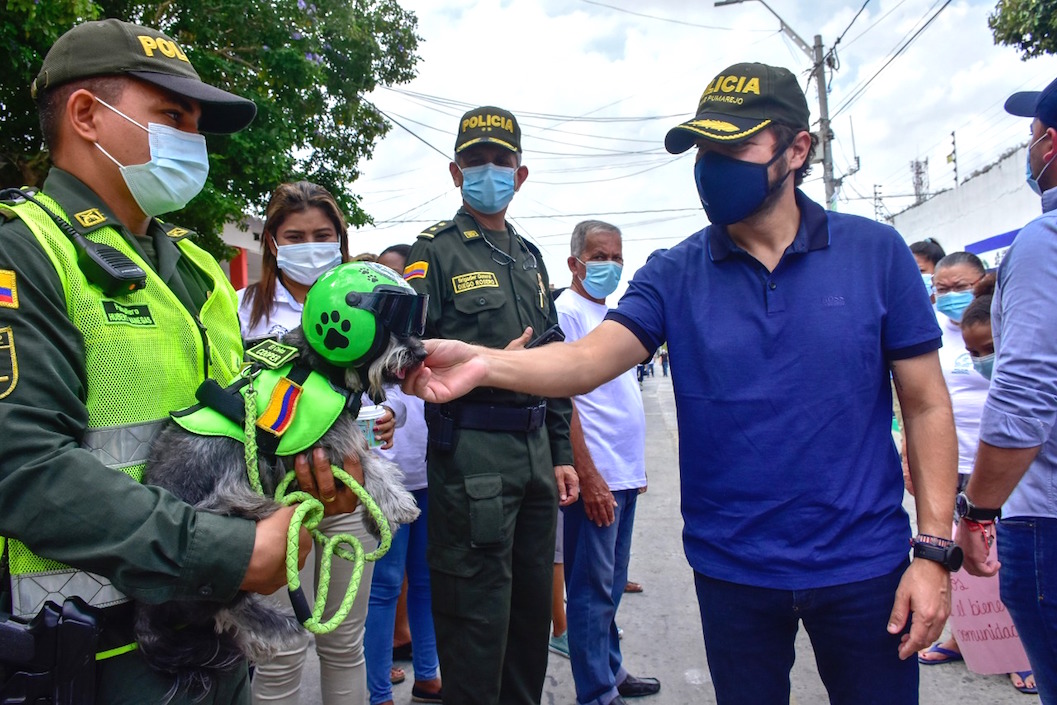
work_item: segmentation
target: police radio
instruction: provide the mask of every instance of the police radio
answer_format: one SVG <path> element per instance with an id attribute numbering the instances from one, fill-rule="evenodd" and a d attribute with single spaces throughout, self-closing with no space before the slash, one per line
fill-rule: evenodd
<path id="1" fill-rule="evenodd" d="M 89 240 L 75 230 L 70 224 L 39 201 L 31 194 L 16 188 L 10 188 L 0 192 L 0 200 L 14 204 L 24 200 L 31 202 L 43 210 L 72 242 L 77 250 L 79 267 L 89 282 L 100 288 L 106 296 L 115 297 L 129 294 L 146 286 L 146 274 L 142 268 L 120 251 L 109 245 Z"/>

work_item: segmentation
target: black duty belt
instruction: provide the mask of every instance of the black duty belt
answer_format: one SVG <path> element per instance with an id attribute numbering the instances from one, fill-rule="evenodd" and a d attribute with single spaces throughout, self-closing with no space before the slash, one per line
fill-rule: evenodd
<path id="1" fill-rule="evenodd" d="M 537 404 L 525 407 L 493 405 L 469 402 L 450 402 L 439 407 L 440 415 L 452 420 L 456 428 L 508 432 L 532 432 L 542 427 L 545 421 L 547 404 L 545 399 Z"/>

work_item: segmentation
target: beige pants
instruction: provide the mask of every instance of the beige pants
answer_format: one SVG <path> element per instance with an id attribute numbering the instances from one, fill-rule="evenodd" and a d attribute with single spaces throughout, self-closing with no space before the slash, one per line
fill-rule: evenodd
<path id="1" fill-rule="evenodd" d="M 367 561 L 353 607 L 345 621 L 330 633 L 315 636 L 316 651 L 320 661 L 320 680 L 323 705 L 359 705 L 367 703 L 366 673 L 363 646 L 364 628 L 374 563 Z M 307 631 L 269 662 L 257 664 L 252 683 L 253 703 L 282 703 L 286 705 L 298 705 L 303 668 L 311 636 Z M 377 541 L 365 530 L 362 519 L 364 510 L 361 505 L 351 514 L 325 518 L 319 525 L 324 534 L 350 533 L 363 543 L 365 553 L 377 547 Z M 350 562 L 334 558 L 331 569 L 331 584 L 324 614 L 324 620 L 334 614 L 341 602 L 351 577 L 353 567 Z M 317 580 L 311 578 L 319 574 L 320 552 L 317 545 L 301 573 L 301 578 L 310 606 L 314 603 Z M 267 598 L 289 613 L 294 614 L 286 591 L 280 590 Z M 312 593 L 308 592 L 308 585 L 313 585 Z"/>

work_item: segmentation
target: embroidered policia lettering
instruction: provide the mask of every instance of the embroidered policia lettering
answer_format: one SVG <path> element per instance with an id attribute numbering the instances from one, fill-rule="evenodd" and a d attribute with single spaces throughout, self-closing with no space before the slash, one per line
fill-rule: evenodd
<path id="1" fill-rule="evenodd" d="M 102 307 L 108 323 L 135 326 L 154 326 L 155 322 L 147 304 L 133 305 L 123 305 L 115 301 L 103 300 Z"/>
<path id="2" fill-rule="evenodd" d="M 0 400 L 6 397 L 17 387 L 18 377 L 18 367 L 14 341 L 13 329 L 9 326 L 0 328 Z"/>
<path id="3" fill-rule="evenodd" d="M 760 95 L 760 82 L 758 77 L 749 78 L 744 76 L 721 76 L 712 81 L 702 94 L 699 104 L 703 104 L 707 102 L 719 102 L 740 105 L 744 103 L 744 97 L 734 94 L 751 94 Z"/>
<path id="4" fill-rule="evenodd" d="M 474 115 L 462 121 L 461 130 L 464 134 L 468 129 L 485 128 L 489 129 L 496 128 L 504 130 L 510 133 L 514 133 L 514 125 L 512 119 L 499 115 L 486 114 L 484 115 Z"/>
<path id="5" fill-rule="evenodd" d="M 473 272 L 452 277 L 453 293 L 458 294 L 481 288 L 498 288 L 498 283 L 496 275 L 491 272 Z"/>
<path id="6" fill-rule="evenodd" d="M 15 309 L 19 307 L 18 300 L 16 275 L 14 271 L 10 270 L 0 270 L 0 307 Z"/>
<path id="7" fill-rule="evenodd" d="M 154 58 L 154 52 L 157 51 L 167 58 L 176 58 L 185 62 L 190 63 L 183 51 L 173 42 L 168 40 L 163 37 L 155 37 L 147 35 L 139 35 L 138 38 L 142 46 L 145 56 Z"/>

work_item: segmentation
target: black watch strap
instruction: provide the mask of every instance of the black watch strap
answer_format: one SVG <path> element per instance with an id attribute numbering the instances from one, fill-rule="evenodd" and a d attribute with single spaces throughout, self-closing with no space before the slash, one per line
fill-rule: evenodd
<path id="1" fill-rule="evenodd" d="M 914 557 L 933 561 L 941 564 L 951 572 L 955 572 L 961 567 L 964 556 L 962 550 L 954 541 L 924 534 L 920 534 L 911 540 Z"/>
<path id="2" fill-rule="evenodd" d="M 971 502 L 965 492 L 960 492 L 956 499 L 956 511 L 959 518 L 965 518 L 977 522 L 992 522 L 1001 517 L 1001 508 L 994 509 L 990 508 L 978 507 Z"/>

